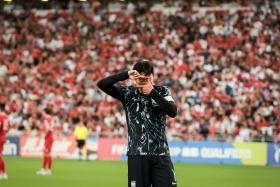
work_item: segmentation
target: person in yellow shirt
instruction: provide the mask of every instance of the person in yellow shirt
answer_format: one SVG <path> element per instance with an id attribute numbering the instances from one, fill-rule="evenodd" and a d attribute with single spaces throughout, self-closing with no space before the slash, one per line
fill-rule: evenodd
<path id="1" fill-rule="evenodd" d="M 84 158 L 88 159 L 87 155 L 86 140 L 88 138 L 88 134 L 89 134 L 87 127 L 83 124 L 85 123 L 80 122 L 75 128 L 74 132 L 74 136 L 76 140 L 78 149 L 79 149 L 79 159 L 80 161 L 83 157 Z"/>

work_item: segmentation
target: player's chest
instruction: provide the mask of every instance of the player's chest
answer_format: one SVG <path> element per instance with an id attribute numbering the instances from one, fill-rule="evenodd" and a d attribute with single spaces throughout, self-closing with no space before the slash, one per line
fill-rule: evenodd
<path id="1" fill-rule="evenodd" d="M 136 113 L 136 114 L 140 112 L 151 113 L 151 115 L 153 115 L 152 113 L 156 112 L 159 105 L 150 97 L 149 96 L 135 95 L 131 95 L 126 105 L 128 112 L 132 113 Z"/>

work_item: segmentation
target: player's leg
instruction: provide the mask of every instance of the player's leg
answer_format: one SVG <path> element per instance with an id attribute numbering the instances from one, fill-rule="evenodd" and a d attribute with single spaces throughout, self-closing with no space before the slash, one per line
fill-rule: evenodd
<path id="1" fill-rule="evenodd" d="M 5 163 L 2 155 L 0 155 L 0 173 L 6 173 Z"/>
<path id="2" fill-rule="evenodd" d="M 80 140 L 76 140 L 77 144 L 78 151 L 79 159 L 80 161 L 82 158 L 82 141 Z"/>
<path id="3" fill-rule="evenodd" d="M 155 156 L 153 160 L 152 177 L 152 179 L 153 187 L 177 187 L 177 183 L 175 173 L 172 162 L 171 161 L 170 156 Z"/>
<path id="4" fill-rule="evenodd" d="M 2 180 L 4 175 L 6 173 L 4 160 L 2 154 L 0 154 L 0 173 Z"/>
<path id="5" fill-rule="evenodd" d="M 82 152 L 83 158 L 88 159 L 87 150 L 86 142 L 85 141 L 82 149 Z"/>
<path id="6" fill-rule="evenodd" d="M 46 171 L 48 163 L 47 152 L 46 148 L 45 150 L 44 148 L 43 157 L 42 164 L 42 168 L 36 172 L 38 176 L 39 175 L 46 175 Z"/>
<path id="7" fill-rule="evenodd" d="M 52 158 L 50 153 L 48 156 L 48 166 L 47 166 L 50 171 L 52 168 Z"/>
<path id="8" fill-rule="evenodd" d="M 46 148 L 45 153 L 46 160 L 46 164 L 44 168 L 45 168 L 45 174 L 47 175 L 51 175 L 52 173 L 51 174 L 52 161 L 51 152 L 51 148 Z"/>
<path id="9" fill-rule="evenodd" d="M 1 153 L 3 153 L 3 149 L 4 143 L 1 142 L 0 145 L 0 178 L 3 179 L 8 179 L 8 177 L 6 173 L 5 162 L 3 158 L 3 154 Z"/>
<path id="10" fill-rule="evenodd" d="M 150 165 L 150 161 L 148 157 L 149 156 L 128 156 L 128 187 L 151 187 L 151 174 L 150 169 L 151 169 Z"/>
<path id="11" fill-rule="evenodd" d="M 47 169 L 50 169 L 51 167 L 51 158 L 49 153 L 46 153 L 45 158 L 46 156 L 46 160 L 45 167 L 43 168 Z"/>
<path id="12" fill-rule="evenodd" d="M 44 150 L 43 161 L 43 168 L 46 169 L 48 164 L 47 150 Z"/>

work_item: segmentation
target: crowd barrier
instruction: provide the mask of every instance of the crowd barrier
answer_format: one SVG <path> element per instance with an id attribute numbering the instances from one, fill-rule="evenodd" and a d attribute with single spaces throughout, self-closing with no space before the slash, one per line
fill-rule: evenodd
<path id="1" fill-rule="evenodd" d="M 12 156 L 35 157 L 37 157 L 42 156 L 43 152 L 44 144 L 44 137 L 40 136 L 28 136 L 24 135 L 20 137 L 7 137 L 7 139 L 4 145 L 3 155 Z M 57 157 L 55 158 L 75 159 L 79 159 L 79 156 L 78 151 L 74 137 L 70 136 L 59 136 L 54 138 L 54 142 L 52 148 L 52 156 Z M 96 138 L 90 138 L 87 140 L 88 158 L 89 159 L 93 160 L 97 158 L 97 142 Z"/>
<path id="2" fill-rule="evenodd" d="M 214 142 L 198 142 L 170 141 L 169 144 L 171 157 L 174 162 L 197 163 L 222 164 L 252 165 L 257 165 L 261 166 L 268 165 L 276 165 L 280 166 L 280 144 L 264 143 L 236 143 Z M 113 139 L 102 138 L 98 140 L 98 145 L 97 158 L 101 160 L 126 160 L 126 140 L 121 138 Z"/>
<path id="3" fill-rule="evenodd" d="M 251 165 L 256 165 L 263 166 L 267 165 L 274 166 L 280 166 L 280 144 L 268 143 L 236 143 L 214 142 L 208 142 L 206 141 L 202 142 L 180 141 L 170 141 L 169 144 L 171 157 L 174 162 L 197 163 L 224 164 Z M 126 143 L 126 139 L 120 138 L 115 138 L 111 139 L 107 138 L 90 138 L 87 140 L 88 158 L 92 160 L 96 159 L 103 160 L 127 160 L 126 151 L 127 147 Z M 22 136 L 20 137 L 8 137 L 4 146 L 3 154 L 10 156 L 37 157 L 42 155 L 44 145 L 44 141 L 43 137 L 37 136 Z M 52 150 L 52 156 L 69 159 L 77 159 L 79 158 L 75 140 L 73 137 L 60 136 L 55 138 Z"/>
<path id="4" fill-rule="evenodd" d="M 19 156 L 20 154 L 20 144 L 19 137 L 8 137 L 7 136 L 6 141 L 3 148 L 3 155 L 15 156 Z"/>

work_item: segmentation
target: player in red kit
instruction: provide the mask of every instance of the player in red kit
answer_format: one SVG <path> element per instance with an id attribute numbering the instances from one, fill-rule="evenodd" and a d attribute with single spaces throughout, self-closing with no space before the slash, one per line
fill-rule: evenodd
<path id="1" fill-rule="evenodd" d="M 47 109 L 45 111 L 43 123 L 45 134 L 44 141 L 45 141 L 44 145 L 43 162 L 43 167 L 38 171 L 37 172 L 38 175 L 43 175 L 43 176 L 47 175 L 51 175 L 53 173 L 51 172 L 52 162 L 51 151 L 53 143 L 53 136 L 52 125 L 53 123 L 51 115 L 50 117 L 51 111 Z"/>
<path id="2" fill-rule="evenodd" d="M 5 164 L 3 157 L 3 149 L 6 138 L 7 128 L 8 121 L 8 117 L 5 113 L 1 111 L 1 108 L 0 111 L 0 180 L 7 180 L 8 178 L 6 171 Z"/>

